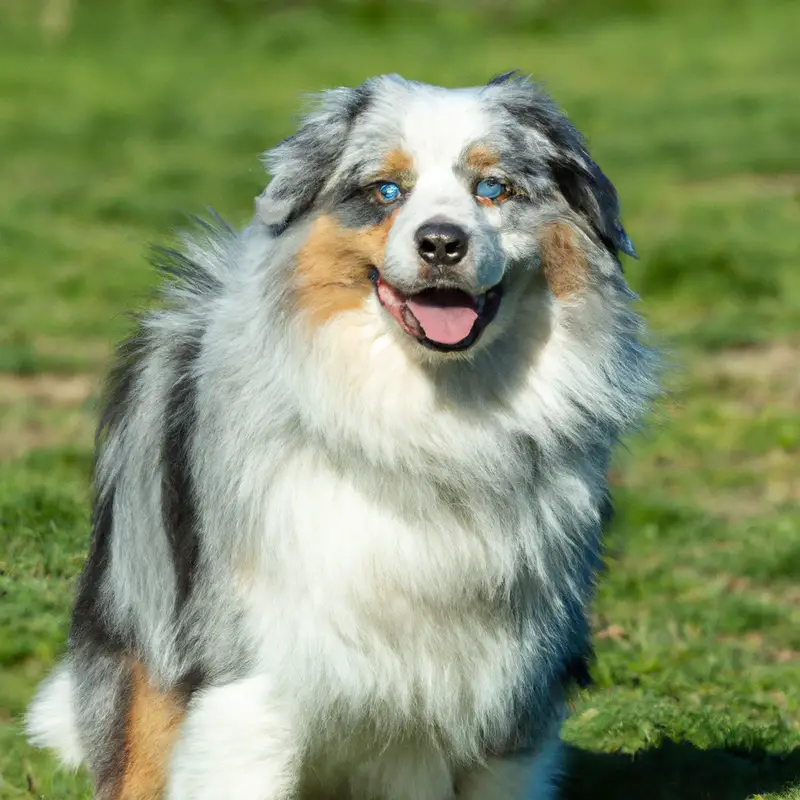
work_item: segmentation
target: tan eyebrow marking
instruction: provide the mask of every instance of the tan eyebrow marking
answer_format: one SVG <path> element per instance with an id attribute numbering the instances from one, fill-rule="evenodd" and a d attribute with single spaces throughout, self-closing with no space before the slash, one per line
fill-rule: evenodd
<path id="1" fill-rule="evenodd" d="M 389 152 L 384 159 L 381 166 L 386 175 L 399 175 L 413 172 L 414 166 L 413 158 L 403 150 L 396 149 Z"/>
<path id="2" fill-rule="evenodd" d="M 491 149 L 485 145 L 477 145 L 469 151 L 466 157 L 465 162 L 468 167 L 478 172 L 484 172 L 499 164 L 499 156 Z"/>

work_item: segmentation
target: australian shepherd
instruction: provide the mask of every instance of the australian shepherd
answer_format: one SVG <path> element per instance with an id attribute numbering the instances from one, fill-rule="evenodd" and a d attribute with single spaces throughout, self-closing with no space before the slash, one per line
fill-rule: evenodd
<path id="1" fill-rule="evenodd" d="M 92 542 L 78 586 L 66 657 L 40 688 L 26 722 L 33 743 L 58 750 L 63 764 L 87 766 L 102 800 L 502 800 L 553 800 L 562 768 L 561 726 L 570 687 L 585 680 L 590 650 L 588 612 L 601 555 L 601 529 L 609 508 L 606 476 L 615 442 L 639 419 L 655 390 L 654 362 L 619 261 L 634 249 L 620 222 L 617 194 L 568 119 L 536 85 L 512 72 L 477 88 L 444 89 L 388 75 L 324 93 L 296 132 L 265 155 L 272 181 L 257 199 L 254 220 L 239 233 L 221 224 L 200 225 L 179 251 L 158 251 L 158 265 L 167 273 L 162 304 L 141 318 L 137 332 L 119 349 L 98 431 Z"/>

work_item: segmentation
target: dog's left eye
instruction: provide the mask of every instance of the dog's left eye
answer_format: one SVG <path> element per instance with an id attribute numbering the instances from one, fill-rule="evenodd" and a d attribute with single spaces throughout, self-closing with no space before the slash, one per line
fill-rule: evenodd
<path id="1" fill-rule="evenodd" d="M 507 193 L 507 186 L 495 178 L 485 178 L 477 183 L 474 194 L 478 197 L 494 200 L 499 198 Z"/>
<path id="2" fill-rule="evenodd" d="M 393 183 L 383 183 L 378 186 L 378 199 L 382 202 L 388 204 L 394 203 L 401 197 L 402 193 L 399 187 Z"/>

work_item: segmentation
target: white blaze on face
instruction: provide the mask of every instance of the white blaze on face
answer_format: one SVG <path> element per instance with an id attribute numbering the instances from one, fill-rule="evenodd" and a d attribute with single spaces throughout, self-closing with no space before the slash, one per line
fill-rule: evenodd
<path id="1" fill-rule="evenodd" d="M 417 280 L 420 266 L 415 235 L 421 226 L 433 220 L 450 222 L 464 229 L 470 238 L 470 250 L 463 263 L 464 282 L 473 287 L 476 295 L 496 285 L 502 278 L 505 262 L 499 249 L 496 232 L 500 222 L 500 211 L 479 206 L 458 167 L 469 147 L 485 138 L 490 129 L 490 120 L 475 90 L 449 90 L 421 87 L 407 97 L 400 111 L 401 148 L 412 159 L 416 180 L 413 189 L 397 215 L 388 242 L 383 273 L 389 282 L 401 287 L 412 287 Z"/>
<path id="2" fill-rule="evenodd" d="M 433 88 L 420 91 L 410 99 L 405 110 L 402 126 L 403 136 L 420 174 L 445 166 L 451 168 L 457 163 L 468 146 L 486 136 L 490 128 L 490 122 L 476 92 L 472 90 L 447 90 Z"/>

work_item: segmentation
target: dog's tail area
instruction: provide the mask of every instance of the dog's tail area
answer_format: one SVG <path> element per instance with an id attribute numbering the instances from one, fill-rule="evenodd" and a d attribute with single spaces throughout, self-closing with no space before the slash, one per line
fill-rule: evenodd
<path id="1" fill-rule="evenodd" d="M 73 674 L 69 663 L 65 662 L 58 666 L 39 688 L 29 708 L 25 722 L 26 733 L 31 744 L 56 751 L 63 766 L 76 769 L 84 759 L 79 737 L 75 709 L 75 688 Z"/>

